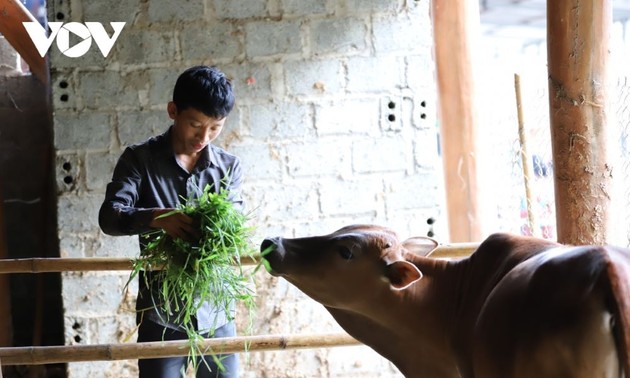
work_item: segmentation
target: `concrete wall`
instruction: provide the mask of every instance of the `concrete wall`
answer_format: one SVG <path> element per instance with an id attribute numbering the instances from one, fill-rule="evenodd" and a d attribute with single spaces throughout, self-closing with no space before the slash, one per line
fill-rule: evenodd
<path id="1" fill-rule="evenodd" d="M 12 76 L 16 76 L 21 75 L 21 60 L 19 55 L 2 34 L 0 34 L 0 75 L 3 77 Z"/>
<path id="2" fill-rule="evenodd" d="M 368 222 L 389 225 L 403 236 L 425 235 L 429 232 L 428 217 L 438 220 L 433 227 L 437 238 L 444 236 L 443 227 L 435 110 L 436 104 L 428 1 L 400 0 L 256 0 L 124 1 L 52 0 L 48 3 L 49 21 L 100 22 L 121 21 L 128 22 L 109 56 L 104 60 L 95 45 L 81 58 L 66 58 L 52 45 L 51 57 L 60 252 L 62 257 L 137 256 L 137 239 L 105 236 L 98 230 L 97 213 L 116 160 L 126 145 L 140 141 L 169 127 L 166 108 L 176 76 L 191 64 L 216 64 L 234 80 L 238 97 L 237 105 L 218 144 L 243 158 L 246 180 L 244 191 L 258 231 L 256 244 L 263 235 L 303 236 L 330 232 L 349 223 Z M 63 274 L 63 292 L 66 345 L 134 341 L 134 291 L 123 293 L 127 272 Z M 396 369 L 366 347 L 243 354 L 243 377 L 399 377 Z M 339 329 L 327 313 L 284 281 L 270 279 L 263 273 L 256 277 L 259 308 L 254 321 L 254 333 L 322 332 Z M 113 377 L 134 376 L 135 361 L 70 364 L 69 377 Z"/>

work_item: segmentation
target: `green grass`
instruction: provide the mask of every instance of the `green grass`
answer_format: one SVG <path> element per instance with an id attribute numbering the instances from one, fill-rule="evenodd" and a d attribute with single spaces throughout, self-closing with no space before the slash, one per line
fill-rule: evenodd
<path id="1" fill-rule="evenodd" d="M 149 234 L 152 239 L 140 258 L 134 259 L 129 282 L 143 270 L 151 270 L 158 266 L 163 266 L 162 270 L 152 275 L 150 281 L 145 282 L 148 286 L 159 285 L 159 298 L 153 298 L 153 302 L 173 318 L 168 319 L 185 327 L 190 343 L 189 361 L 197 368 L 196 357 L 213 351 L 202 351 L 198 344 L 203 338 L 194 325 L 193 318 L 203 302 L 209 302 L 216 308 L 223 309 L 227 315 L 231 317 L 230 306 L 237 301 L 241 301 L 249 313 L 250 329 L 255 308 L 255 300 L 252 286 L 254 274 L 258 267 L 248 274 L 240 266 L 241 257 L 253 255 L 256 251 L 251 239 L 254 232 L 253 227 L 247 226 L 248 216 L 235 208 L 229 199 L 228 191 L 212 192 L 210 186 L 206 186 L 199 198 L 190 198 L 175 211 L 162 215 L 164 217 L 180 212 L 189 215 L 200 225 L 201 237 L 193 242 L 180 239 L 174 239 L 161 230 Z M 205 333 L 213 334 L 216 329 L 200 330 Z"/>

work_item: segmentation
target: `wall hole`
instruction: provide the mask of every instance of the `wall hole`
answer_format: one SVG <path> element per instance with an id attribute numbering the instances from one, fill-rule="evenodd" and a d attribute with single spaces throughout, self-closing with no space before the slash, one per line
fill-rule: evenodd
<path id="1" fill-rule="evenodd" d="M 63 20 L 65 17 L 64 13 L 60 12 L 59 11 L 56 15 L 56 19 L 59 20 Z"/>
<path id="2" fill-rule="evenodd" d="M 63 180 L 65 184 L 70 184 L 74 181 L 73 180 L 72 176 L 65 176 Z"/>
<path id="3" fill-rule="evenodd" d="M 433 217 L 429 217 L 426 221 L 429 226 L 429 231 L 428 229 L 427 236 L 429 237 L 433 237 L 435 234 L 433 228 L 433 224 L 435 223 L 435 219 Z"/>
<path id="4" fill-rule="evenodd" d="M 80 343 L 82 339 L 81 338 L 79 335 L 75 335 L 74 338 L 74 340 L 78 343 Z"/>
<path id="5" fill-rule="evenodd" d="M 392 101 L 391 100 L 388 104 L 388 108 L 390 109 L 394 109 L 396 107 L 396 103 Z"/>
<path id="6" fill-rule="evenodd" d="M 62 166 L 62 168 L 66 171 L 70 171 L 72 168 L 72 166 L 70 162 L 64 162 Z"/>
<path id="7" fill-rule="evenodd" d="M 394 114 L 390 114 L 389 116 L 388 114 L 388 119 L 390 122 L 394 122 L 396 120 L 396 116 Z"/>
<path id="8" fill-rule="evenodd" d="M 64 94 L 60 96 L 60 100 L 64 102 L 67 102 L 69 98 L 70 97 L 66 94 Z"/>
<path id="9" fill-rule="evenodd" d="M 420 116 L 421 119 L 426 119 L 426 114 L 424 113 L 423 112 Z"/>
<path id="10" fill-rule="evenodd" d="M 75 322 L 72 327 L 75 330 L 77 330 L 81 328 L 81 325 L 77 322 Z"/>
<path id="11" fill-rule="evenodd" d="M 64 89 L 68 87 L 68 82 L 64 80 L 65 81 L 61 81 L 59 84 L 59 87 L 61 88 L 65 88 Z"/>
<path id="12" fill-rule="evenodd" d="M 423 101 L 419 104 L 423 107 L 426 107 L 426 101 Z"/>

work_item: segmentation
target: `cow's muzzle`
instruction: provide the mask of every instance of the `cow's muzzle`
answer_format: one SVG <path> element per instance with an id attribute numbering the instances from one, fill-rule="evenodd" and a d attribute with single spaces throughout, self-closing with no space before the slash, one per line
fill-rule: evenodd
<path id="1" fill-rule="evenodd" d="M 260 247 L 260 251 L 263 256 L 273 252 L 277 250 L 278 248 L 278 239 L 277 237 L 275 238 L 265 238 L 262 242 Z"/>
<path id="2" fill-rule="evenodd" d="M 261 256 L 269 263 L 268 266 L 272 269 L 268 272 L 276 276 L 279 273 L 282 263 L 284 256 L 284 250 L 282 247 L 281 239 L 276 237 L 277 238 L 265 238 L 262 242 L 260 248 Z"/>

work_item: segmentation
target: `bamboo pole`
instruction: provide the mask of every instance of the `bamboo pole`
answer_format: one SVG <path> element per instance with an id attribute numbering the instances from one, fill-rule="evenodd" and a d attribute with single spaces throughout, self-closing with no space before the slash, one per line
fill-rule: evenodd
<path id="1" fill-rule="evenodd" d="M 31 71 L 43 84 L 48 85 L 49 81 L 49 74 L 46 59 L 40 56 L 34 44 L 23 26 L 22 22 L 38 22 L 19 0 L 0 0 L 0 32 L 27 63 Z"/>
<path id="2" fill-rule="evenodd" d="M 0 273 L 35 273 L 54 272 L 77 271 L 102 271 L 131 270 L 132 264 L 131 260 L 127 258 L 23 258 L 19 259 L 6 259 L 0 260 Z"/>
<path id="3" fill-rule="evenodd" d="M 0 278 L 2 273 L 37 273 L 56 272 L 79 271 L 122 271 L 131 270 L 132 266 L 132 261 L 128 258 L 113 258 L 97 257 L 95 258 L 34 258 L 12 259 L 0 259 Z M 438 246 L 431 254 L 430 257 L 443 258 L 462 258 L 468 256 L 478 247 L 479 243 L 452 243 Z M 247 266 L 257 265 L 260 261 L 260 256 L 242 257 L 240 265 Z M 160 266 L 156 266 L 154 270 L 159 270 Z"/>
<path id="4" fill-rule="evenodd" d="M 439 98 L 439 117 L 444 176 L 450 242 L 465 242 L 480 241 L 482 237 L 480 195 L 477 173 L 477 115 L 472 54 L 475 50 L 475 37 L 478 33 L 479 17 L 478 1 L 466 0 L 432 0 L 431 4 L 437 81 Z"/>
<path id="5" fill-rule="evenodd" d="M 0 348 L 0 358 L 4 365 L 33 365 L 72 362 L 126 360 L 150 358 L 158 358 L 188 355 L 190 348 L 189 340 L 183 341 L 173 341 L 91 345 L 28 347 Z M 280 350 L 331 347 L 361 345 L 361 343 L 346 333 L 327 333 L 323 334 L 295 335 L 260 335 L 240 337 L 205 339 L 199 343 L 200 348 L 208 353 L 217 354 Z"/>
<path id="6" fill-rule="evenodd" d="M 469 257 L 478 247 L 480 243 L 472 242 L 467 243 L 459 243 L 447 244 L 441 245 L 432 252 L 428 255 L 433 258 L 444 258 L 457 259 Z"/>
<path id="7" fill-rule="evenodd" d="M 32 258 L 10 259 L 0 259 L 0 274 L 5 273 L 37 273 L 56 272 L 79 271 L 126 271 L 132 269 L 132 259 L 128 258 L 108 257 L 96 257 L 92 258 Z M 241 265 L 255 265 L 259 259 L 255 256 L 251 257 L 243 257 L 241 260 Z M 155 266 L 153 270 L 159 270 L 162 266 Z"/>
<path id="8" fill-rule="evenodd" d="M 612 1 L 547 0 L 547 36 L 549 104 L 554 173 L 555 195 L 558 242 L 566 244 L 583 245 L 608 243 L 608 236 L 612 231 L 611 202 L 613 179 L 613 163 L 608 150 L 608 74 L 607 70 L 610 51 L 609 35 L 612 23 Z"/>
<path id="9" fill-rule="evenodd" d="M 540 237 L 541 232 L 537 221 L 535 212 L 533 208 L 533 204 L 535 200 L 532 189 L 533 179 L 530 168 L 530 157 L 528 153 L 526 132 L 524 124 L 524 119 L 522 107 L 521 89 L 520 82 L 520 77 L 518 74 L 514 74 L 514 80 L 516 101 L 519 139 L 520 147 L 520 153 L 523 173 L 526 198 L 526 204 L 528 219 L 528 223 L 533 236 Z"/>

